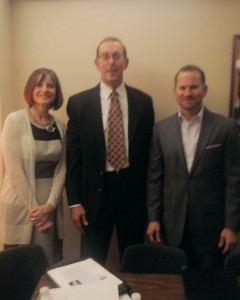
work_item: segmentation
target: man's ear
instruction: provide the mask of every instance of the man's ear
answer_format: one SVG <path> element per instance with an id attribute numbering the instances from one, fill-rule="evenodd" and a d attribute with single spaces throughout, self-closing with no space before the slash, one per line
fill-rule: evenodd
<path id="1" fill-rule="evenodd" d="M 126 70 L 129 64 L 129 59 L 127 58 L 125 58 L 125 65 L 124 70 Z"/>
<path id="2" fill-rule="evenodd" d="M 94 61 L 95 66 L 98 68 L 98 60 L 97 57 Z"/>
<path id="3" fill-rule="evenodd" d="M 175 96 L 176 92 L 176 86 L 174 86 L 173 89 L 173 93 Z"/>
<path id="4" fill-rule="evenodd" d="M 204 98 L 207 93 L 208 91 L 208 85 L 204 85 Z"/>

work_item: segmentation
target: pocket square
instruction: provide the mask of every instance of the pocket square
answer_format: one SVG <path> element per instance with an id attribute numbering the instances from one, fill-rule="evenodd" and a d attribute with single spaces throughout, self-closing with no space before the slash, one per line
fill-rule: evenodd
<path id="1" fill-rule="evenodd" d="M 220 147 L 223 145 L 221 144 L 215 144 L 211 145 L 206 146 L 205 150 L 206 148 L 206 150 L 215 148 Z"/>

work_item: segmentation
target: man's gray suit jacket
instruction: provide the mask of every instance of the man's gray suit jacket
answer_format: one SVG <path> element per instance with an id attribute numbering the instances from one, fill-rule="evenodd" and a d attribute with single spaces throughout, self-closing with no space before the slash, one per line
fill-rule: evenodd
<path id="1" fill-rule="evenodd" d="M 161 227 L 161 233 L 167 244 L 178 246 L 182 239 L 186 217 L 191 231 L 195 246 L 200 249 L 207 250 L 214 248 L 218 244 L 221 230 L 225 227 L 238 232 L 240 225 L 240 156 L 239 135 L 237 125 L 233 120 L 210 112 L 205 108 L 197 147 L 191 170 L 188 171 L 185 158 L 181 134 L 181 125 L 177 114 L 170 117 L 156 124 L 154 129 L 152 143 L 148 175 L 148 211 L 149 221 L 160 221 Z"/>

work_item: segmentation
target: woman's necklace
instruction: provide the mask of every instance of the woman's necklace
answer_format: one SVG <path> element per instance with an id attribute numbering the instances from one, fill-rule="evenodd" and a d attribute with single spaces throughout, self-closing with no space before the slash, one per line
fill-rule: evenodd
<path id="1" fill-rule="evenodd" d="M 35 118 L 34 118 L 32 113 L 29 110 L 29 114 L 33 122 L 42 127 L 47 131 L 50 133 L 51 133 L 55 132 L 56 128 L 54 124 L 55 124 L 54 120 L 51 116 L 51 118 L 49 118 L 49 123 L 46 125 L 39 121 Z"/>
<path id="2" fill-rule="evenodd" d="M 50 124 L 46 126 L 45 127 L 46 131 L 51 132 L 49 133 L 55 132 L 56 129 L 54 125 L 54 120 L 52 120 Z"/>

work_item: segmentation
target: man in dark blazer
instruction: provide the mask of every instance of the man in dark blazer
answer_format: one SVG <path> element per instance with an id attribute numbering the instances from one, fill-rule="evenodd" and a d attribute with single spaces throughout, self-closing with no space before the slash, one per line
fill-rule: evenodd
<path id="1" fill-rule="evenodd" d="M 67 173 L 66 186 L 72 221 L 81 233 L 81 257 L 91 257 L 103 264 L 105 263 L 114 225 L 115 225 L 117 234 L 120 258 L 128 245 L 144 242 L 146 219 L 146 178 L 149 153 L 154 117 L 152 101 L 151 97 L 144 93 L 123 83 L 123 72 L 128 66 L 128 61 L 126 49 L 122 42 L 118 39 L 110 37 L 105 39 L 98 45 L 95 64 L 101 75 L 101 82 L 95 87 L 70 97 L 67 107 L 67 112 L 69 117 L 67 135 Z M 108 136 L 108 117 L 111 94 L 114 89 L 117 93 L 122 114 L 125 154 L 126 158 L 121 169 L 117 170 L 110 164 L 107 150 Z"/>
<path id="2" fill-rule="evenodd" d="M 234 120 L 212 113 L 204 107 L 202 101 L 208 91 L 205 82 L 205 73 L 195 65 L 186 65 L 176 74 L 175 79 L 174 93 L 180 108 L 178 113 L 169 117 L 154 126 L 148 174 L 148 209 L 149 225 L 147 231 L 147 235 L 152 242 L 161 242 L 184 249 L 187 253 L 190 265 L 203 268 L 216 267 L 221 267 L 225 256 L 236 245 L 237 239 L 236 234 L 240 227 L 240 153 L 238 129 Z"/>

